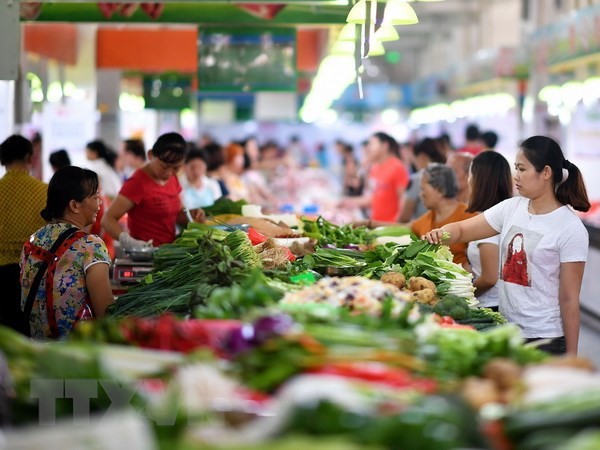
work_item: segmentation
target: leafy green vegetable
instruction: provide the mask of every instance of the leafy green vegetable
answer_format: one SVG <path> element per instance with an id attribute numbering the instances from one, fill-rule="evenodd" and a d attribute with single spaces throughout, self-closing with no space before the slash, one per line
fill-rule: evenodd
<path id="1" fill-rule="evenodd" d="M 470 309 L 465 299 L 452 294 L 449 294 L 445 296 L 434 306 L 433 311 L 442 316 L 449 316 L 457 320 L 467 319 L 470 315 Z"/>
<path id="2" fill-rule="evenodd" d="M 301 218 L 303 226 L 303 231 L 305 235 L 318 241 L 318 244 L 322 246 L 327 244 L 342 248 L 350 245 L 363 244 L 368 241 L 368 230 L 365 226 L 355 227 L 350 224 L 340 226 L 333 224 L 320 216 L 315 220 L 311 220 L 305 217 Z"/>
<path id="3" fill-rule="evenodd" d="M 192 304 L 196 305 L 193 311 L 193 317 L 207 319 L 238 319 L 246 314 L 253 308 L 265 307 L 274 305 L 283 295 L 283 291 L 275 288 L 270 285 L 267 279 L 261 271 L 257 269 L 240 284 L 235 284 L 230 287 L 219 287 L 214 289 L 207 298 L 200 294 L 197 301 L 192 297 Z"/>
<path id="4" fill-rule="evenodd" d="M 223 214 L 236 214 L 241 215 L 242 211 L 242 207 L 248 203 L 245 200 L 233 201 L 226 197 L 221 197 L 216 200 L 214 204 L 203 208 L 207 216 L 215 216 Z"/>
<path id="5" fill-rule="evenodd" d="M 373 229 L 368 232 L 368 236 L 370 240 L 374 240 L 375 238 L 384 236 L 395 237 L 409 235 L 415 239 L 417 237 L 414 235 L 409 227 L 402 225 L 392 225 L 390 226 L 384 226 Z"/>
<path id="6" fill-rule="evenodd" d="M 353 251 L 346 251 L 338 249 L 330 249 L 318 248 L 314 253 L 306 255 L 298 264 L 308 269 L 332 267 L 361 267 L 365 265 L 364 260 L 364 256 L 361 252 Z"/>
<path id="7" fill-rule="evenodd" d="M 548 355 L 541 351 L 532 347 L 524 345 L 519 328 L 515 325 L 503 325 L 479 332 L 467 329 L 437 328 L 426 334 L 418 349 L 418 354 L 429 363 L 426 373 L 442 380 L 460 378 L 473 375 L 479 375 L 482 369 L 493 357 L 509 357 L 519 364 L 524 364 L 543 361 Z"/>

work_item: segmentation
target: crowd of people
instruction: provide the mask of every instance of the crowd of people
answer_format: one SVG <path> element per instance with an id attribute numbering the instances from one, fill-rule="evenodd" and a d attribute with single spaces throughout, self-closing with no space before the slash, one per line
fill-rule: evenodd
<path id="1" fill-rule="evenodd" d="M 176 238 L 177 226 L 205 219 L 204 210 L 222 196 L 260 205 L 266 210 L 278 211 L 285 201 L 272 186 L 309 166 L 319 166 L 320 152 L 310 155 L 295 136 L 286 150 L 273 142 L 259 143 L 255 137 L 223 145 L 206 136 L 196 143 L 187 142 L 177 133 L 162 134 L 148 151 L 139 139 L 124 140 L 118 153 L 99 139 L 86 144 L 87 168 L 72 167 L 67 151 L 59 150 L 49 156 L 55 174 L 47 186 L 29 173 L 34 153 L 33 143 L 16 134 L 0 144 L 0 159 L 7 172 L 0 182 L 0 275 L 9 298 L 0 303 L 0 322 L 39 339 L 54 339 L 67 334 L 77 321 L 102 315 L 112 300 L 108 268 L 115 253 L 113 239 L 125 251 L 170 243 Z M 590 207 L 580 171 L 565 158 L 558 144 L 550 138 L 537 136 L 521 142 L 512 174 L 508 161 L 493 149 L 499 137 L 493 132 L 480 133 L 476 126 L 466 128 L 465 145 L 455 150 L 446 135 L 401 145 L 391 135 L 378 131 L 362 143 L 358 155 L 353 146 L 339 139 L 334 146 L 341 165 L 340 180 L 343 195 L 336 206 L 360 211 L 366 219 L 354 223 L 371 227 L 401 223 L 432 243 L 448 243 L 457 263 L 473 273 L 476 292 L 482 306 L 498 309 L 511 321 L 519 325 L 528 339 L 550 339 L 546 347 L 550 352 L 576 352 L 579 326 L 579 293 L 588 247 L 587 231 L 573 210 L 586 211 Z"/>

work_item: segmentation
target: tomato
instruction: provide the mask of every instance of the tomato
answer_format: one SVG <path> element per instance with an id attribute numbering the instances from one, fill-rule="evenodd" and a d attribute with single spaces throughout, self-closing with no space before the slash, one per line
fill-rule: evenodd
<path id="1" fill-rule="evenodd" d="M 248 236 L 253 246 L 256 245 L 260 244 L 266 241 L 267 237 L 259 232 L 255 229 L 251 227 L 249 227 L 248 232 Z"/>

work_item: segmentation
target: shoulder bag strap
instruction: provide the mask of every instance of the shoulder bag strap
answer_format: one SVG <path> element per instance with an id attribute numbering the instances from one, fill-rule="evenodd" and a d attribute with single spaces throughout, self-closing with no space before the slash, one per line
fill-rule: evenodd
<path id="1" fill-rule="evenodd" d="M 52 338 L 59 338 L 59 332 L 54 309 L 54 277 L 58 262 L 64 253 L 78 240 L 88 235 L 89 234 L 81 230 L 77 230 L 61 243 L 61 244 L 54 252 L 54 257 L 52 261 L 48 266 L 46 270 L 46 279 L 45 294 L 47 318 Z"/>
<path id="2" fill-rule="evenodd" d="M 48 264 L 47 260 L 43 260 L 35 276 L 30 288 L 24 307 L 24 316 L 25 324 L 28 325 L 29 323 L 32 309 L 36 294 L 37 294 L 42 278 L 46 272 L 49 264 Z M 48 253 L 54 253 L 63 242 L 79 229 L 75 227 L 71 227 L 60 234 L 58 238 L 54 243 Z M 30 330 L 27 325 L 25 329 Z"/>

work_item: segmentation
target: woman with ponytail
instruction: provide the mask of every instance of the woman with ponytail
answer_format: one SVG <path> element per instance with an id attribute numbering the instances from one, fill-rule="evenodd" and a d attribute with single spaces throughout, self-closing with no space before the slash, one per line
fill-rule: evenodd
<path id="1" fill-rule="evenodd" d="M 505 200 L 476 217 L 435 229 L 422 237 L 433 243 L 467 242 L 500 234 L 500 279 L 498 283 L 500 290 L 499 309 L 509 321 L 517 324 L 528 341 L 550 339 L 539 347 L 553 354 L 577 353 L 580 322 L 579 309 L 579 296 L 588 248 L 588 232 L 573 210 L 587 211 L 590 207 L 583 179 L 579 169 L 565 158 L 559 145 L 547 136 L 533 136 L 522 143 L 516 156 L 514 181 L 520 196 Z M 521 262 L 514 255 L 516 241 L 524 258 Z"/>

